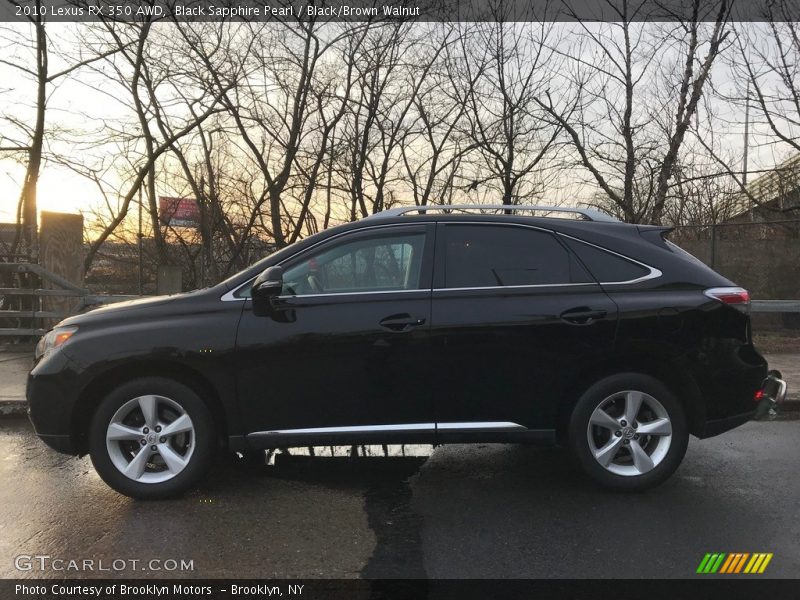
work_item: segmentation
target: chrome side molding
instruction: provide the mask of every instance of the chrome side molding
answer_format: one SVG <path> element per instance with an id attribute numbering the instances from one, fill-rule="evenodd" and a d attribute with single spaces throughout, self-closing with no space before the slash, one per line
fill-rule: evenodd
<path id="1" fill-rule="evenodd" d="M 491 430 L 496 431 L 519 430 L 526 430 L 527 428 L 522 425 L 511 422 L 447 422 L 437 424 L 437 429 L 443 431 L 480 431 Z"/>
<path id="2" fill-rule="evenodd" d="M 396 432 L 401 433 L 413 433 L 434 432 L 438 430 L 451 432 L 527 430 L 525 426 L 511 422 L 454 422 L 440 423 L 431 422 L 427 423 L 368 425 L 287 429 L 263 431 L 251 433 L 247 436 L 274 437 L 301 435 L 309 436 L 318 435 L 341 435 L 367 433 Z"/>

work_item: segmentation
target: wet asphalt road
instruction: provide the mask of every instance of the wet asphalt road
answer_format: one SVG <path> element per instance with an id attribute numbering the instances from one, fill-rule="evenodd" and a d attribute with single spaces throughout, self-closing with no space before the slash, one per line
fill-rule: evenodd
<path id="1" fill-rule="evenodd" d="M 77 459 L 54 454 L 35 438 L 26 420 L 0 420 L 0 577 L 181 577 L 435 577 L 439 578 L 584 577 L 691 577 L 705 552 L 774 552 L 765 577 L 798 577 L 800 564 L 800 419 L 751 424 L 703 443 L 693 439 L 683 465 L 672 479 L 655 491 L 637 495 L 619 495 L 598 490 L 572 465 L 565 450 L 511 445 L 446 446 L 438 448 L 428 457 L 279 457 L 274 465 L 251 466 L 241 461 L 221 460 L 201 487 L 180 500 L 140 503 L 114 493 L 97 477 L 88 458 Z M 18 555 L 48 555 L 55 558 L 142 561 L 118 572 L 17 571 L 14 562 Z M 141 564 L 153 559 L 193 560 L 192 572 L 157 572 Z"/>

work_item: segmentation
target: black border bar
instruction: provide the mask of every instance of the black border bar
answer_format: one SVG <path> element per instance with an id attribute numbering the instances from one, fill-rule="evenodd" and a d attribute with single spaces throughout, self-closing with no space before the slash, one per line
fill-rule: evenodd
<path id="1" fill-rule="evenodd" d="M 0 598 L 7 600 L 29 599 L 44 600 L 193 600 L 197 598 L 213 600 L 280 598 L 284 600 L 410 600 L 425 599 L 436 600 L 553 599 L 568 598 L 573 600 L 614 598 L 658 600 L 679 600 L 697 598 L 708 600 L 750 600 L 754 598 L 800 598 L 800 579 L 790 580 L 765 579 L 760 576 L 719 577 L 713 576 L 698 576 L 691 579 L 658 580 L 654 579 L 598 580 L 588 579 L 556 580 L 443 580 L 395 579 L 391 580 L 339 579 L 270 580 L 196 579 L 118 579 L 0 580 Z"/>

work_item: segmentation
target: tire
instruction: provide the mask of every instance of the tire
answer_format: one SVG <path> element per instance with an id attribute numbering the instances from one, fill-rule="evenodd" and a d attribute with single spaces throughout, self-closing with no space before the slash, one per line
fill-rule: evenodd
<path id="1" fill-rule="evenodd" d="M 164 377 L 145 377 L 126 382 L 112 391 L 101 401 L 92 418 L 89 434 L 89 444 L 91 460 L 100 477 L 113 489 L 129 497 L 148 500 L 174 497 L 186 491 L 204 475 L 211 463 L 215 449 L 215 436 L 211 413 L 201 398 L 192 389 L 181 383 Z"/>
<path id="2" fill-rule="evenodd" d="M 651 376 L 634 373 L 621 373 L 601 379 L 583 393 L 574 407 L 569 423 L 568 438 L 570 449 L 585 472 L 602 487 L 616 491 L 633 492 L 646 490 L 662 483 L 676 470 L 685 455 L 689 434 L 684 410 L 671 391 L 663 384 Z M 631 415 L 636 415 L 633 423 L 629 422 Z"/>

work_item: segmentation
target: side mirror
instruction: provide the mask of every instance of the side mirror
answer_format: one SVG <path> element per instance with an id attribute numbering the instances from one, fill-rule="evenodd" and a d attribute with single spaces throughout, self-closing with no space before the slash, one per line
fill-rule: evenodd
<path id="1" fill-rule="evenodd" d="M 251 295 L 253 303 L 253 311 L 256 316 L 269 316 L 272 312 L 272 300 L 281 294 L 283 286 L 283 268 L 279 266 L 273 266 L 268 268 L 257 277 L 253 283 L 252 288 Z"/>

